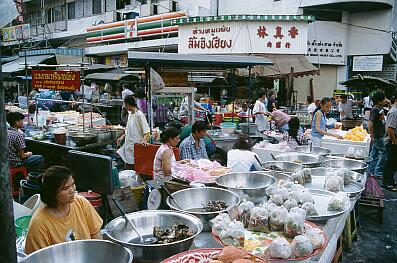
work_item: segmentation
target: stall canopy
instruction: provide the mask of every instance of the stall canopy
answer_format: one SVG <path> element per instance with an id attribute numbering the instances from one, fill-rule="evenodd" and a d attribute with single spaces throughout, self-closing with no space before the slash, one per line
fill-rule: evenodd
<path id="1" fill-rule="evenodd" d="M 113 81 L 118 81 L 123 79 L 127 80 L 128 79 L 134 80 L 132 79 L 137 79 L 137 77 L 130 74 L 120 73 L 90 73 L 92 74 L 88 74 L 85 78 L 87 80 L 94 80 Z"/>
<path id="2" fill-rule="evenodd" d="M 382 87 L 393 88 L 397 88 L 397 83 L 395 80 L 378 78 L 378 77 L 357 75 L 352 78 L 345 81 L 340 82 L 340 84 L 350 88 L 365 88 L 363 87 L 372 88 L 378 88 Z"/>
<path id="3" fill-rule="evenodd" d="M 10 73 L 22 71 L 24 70 L 25 57 L 20 57 L 20 58 L 14 61 L 2 65 L 2 69 L 3 73 Z M 28 56 L 26 58 L 28 66 L 30 64 L 40 64 L 54 57 L 54 55 L 49 55 Z"/>

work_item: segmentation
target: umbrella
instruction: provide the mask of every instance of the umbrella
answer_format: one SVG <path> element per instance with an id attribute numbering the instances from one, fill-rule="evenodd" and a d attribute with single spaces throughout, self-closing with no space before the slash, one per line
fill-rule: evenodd
<path id="1" fill-rule="evenodd" d="M 349 88 L 361 88 L 359 89 L 367 88 L 371 89 L 384 88 L 397 88 L 397 82 L 393 80 L 389 79 L 384 79 L 376 77 L 368 76 L 362 76 L 359 74 L 348 80 L 340 82 L 340 84 L 345 86 Z"/>

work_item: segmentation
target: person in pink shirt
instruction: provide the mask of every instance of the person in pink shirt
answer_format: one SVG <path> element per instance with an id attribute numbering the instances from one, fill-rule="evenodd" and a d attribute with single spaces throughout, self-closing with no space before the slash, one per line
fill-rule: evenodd
<path id="1" fill-rule="evenodd" d="M 279 110 L 275 109 L 273 109 L 273 110 L 270 114 L 270 115 L 275 122 L 276 127 L 282 132 L 284 132 L 288 130 L 288 122 L 290 121 L 291 117 L 287 114 Z"/>

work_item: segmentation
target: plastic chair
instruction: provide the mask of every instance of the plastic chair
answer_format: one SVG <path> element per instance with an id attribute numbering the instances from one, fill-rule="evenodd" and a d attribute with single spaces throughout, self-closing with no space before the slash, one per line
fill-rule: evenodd
<path id="1" fill-rule="evenodd" d="M 28 175 L 27 171 L 25 167 L 16 167 L 10 169 L 10 184 L 13 198 L 18 198 L 19 196 L 20 186 L 19 181 L 24 180 L 22 179 L 27 179 Z M 21 176 L 22 174 L 22 178 Z"/>

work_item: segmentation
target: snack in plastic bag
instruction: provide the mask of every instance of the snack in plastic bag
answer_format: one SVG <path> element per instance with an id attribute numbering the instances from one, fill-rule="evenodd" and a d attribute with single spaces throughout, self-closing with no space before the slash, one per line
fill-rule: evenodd
<path id="1" fill-rule="evenodd" d="M 328 191 L 334 192 L 336 193 L 344 190 L 344 181 L 341 177 L 334 173 L 327 173 L 325 181 L 324 189 Z"/>
<path id="2" fill-rule="evenodd" d="M 364 157 L 363 150 L 356 150 L 354 154 L 354 159 L 363 159 Z"/>
<path id="3" fill-rule="evenodd" d="M 278 207 L 278 206 L 272 203 L 264 203 L 266 204 L 262 204 L 262 207 L 268 210 L 270 214 L 271 213 L 272 213 L 273 210 Z"/>
<path id="4" fill-rule="evenodd" d="M 269 232 L 269 221 L 270 211 L 263 207 L 254 207 L 251 212 L 250 222 L 249 223 L 248 230 L 259 232 Z"/>
<path id="5" fill-rule="evenodd" d="M 304 175 L 304 179 L 305 183 L 311 182 L 312 180 L 311 173 L 311 169 L 307 168 L 304 168 L 302 171 Z"/>
<path id="6" fill-rule="evenodd" d="M 295 182 L 292 186 L 291 184 L 290 191 L 299 191 L 304 189 L 304 186 L 296 183 Z"/>
<path id="7" fill-rule="evenodd" d="M 230 245 L 239 247 L 243 247 L 244 245 L 245 236 L 245 232 L 243 223 L 235 220 L 234 220 L 228 224 L 226 228 L 222 231 L 221 230 L 220 236 L 221 240 L 227 245 Z"/>
<path id="8" fill-rule="evenodd" d="M 284 188 L 279 188 L 276 194 L 278 194 L 282 197 L 283 201 L 285 201 L 289 199 L 289 194 L 288 189 Z"/>
<path id="9" fill-rule="evenodd" d="M 346 157 L 349 158 L 354 158 L 354 154 L 355 150 L 354 147 L 349 147 L 348 150 L 347 154 L 346 152 Z"/>
<path id="10" fill-rule="evenodd" d="M 288 213 L 286 221 L 284 227 L 284 232 L 285 236 L 292 238 L 299 235 L 302 235 L 304 231 L 304 221 L 305 219 L 301 214 L 293 212 L 289 212 L 291 213 Z"/>
<path id="11" fill-rule="evenodd" d="M 345 168 L 339 168 L 336 172 L 338 176 L 340 176 L 344 181 L 344 185 L 349 185 L 353 179 L 351 175 L 350 177 L 349 171 Z"/>
<path id="12" fill-rule="evenodd" d="M 227 226 L 231 221 L 231 220 L 230 216 L 226 213 L 222 213 L 220 214 L 211 220 L 210 219 L 209 223 L 215 233 L 219 235 Z"/>
<path id="13" fill-rule="evenodd" d="M 298 258 L 304 257 L 307 256 L 313 252 L 313 245 L 308 237 L 301 235 L 297 235 L 293 240 L 291 244 L 291 248 L 293 257 Z"/>
<path id="14" fill-rule="evenodd" d="M 301 203 L 302 204 L 307 202 L 314 203 L 314 201 L 312 195 L 309 191 L 305 190 L 301 192 L 300 191 L 299 199 L 299 203 Z"/>
<path id="15" fill-rule="evenodd" d="M 287 182 L 285 180 L 279 179 L 281 180 L 278 180 L 277 184 L 277 188 L 286 188 Z"/>
<path id="16" fill-rule="evenodd" d="M 271 196 L 275 194 L 277 191 L 277 187 L 272 185 L 268 187 L 265 189 L 265 192 L 267 196 Z"/>
<path id="17" fill-rule="evenodd" d="M 288 212 L 284 207 L 277 207 L 271 212 L 269 220 L 269 227 L 271 231 L 279 231 L 283 230 L 286 218 L 287 218 Z"/>
<path id="18" fill-rule="evenodd" d="M 243 223 L 245 227 L 248 227 L 249 222 L 251 214 L 252 209 L 254 208 L 254 204 L 250 201 L 244 201 L 239 205 L 238 210 L 238 219 Z"/>
<path id="19" fill-rule="evenodd" d="M 307 202 L 303 204 L 301 208 L 305 210 L 307 215 L 311 216 L 318 215 L 318 213 L 313 203 L 309 202 Z"/>
<path id="20" fill-rule="evenodd" d="M 294 190 L 290 192 L 289 195 L 290 199 L 293 199 L 296 200 L 299 204 L 300 200 L 301 193 L 304 191 L 300 190 Z"/>
<path id="21" fill-rule="evenodd" d="M 291 179 L 294 183 L 302 185 L 304 185 L 305 181 L 304 179 L 304 175 L 302 171 L 297 171 L 299 172 L 296 172 L 292 174 L 291 175 Z"/>
<path id="22" fill-rule="evenodd" d="M 310 240 L 314 247 L 314 249 L 316 249 L 320 248 L 325 244 L 325 240 L 324 236 L 323 231 L 317 228 L 311 228 L 307 230 L 305 234 Z"/>
<path id="23" fill-rule="evenodd" d="M 291 245 L 285 238 L 279 237 L 275 239 L 274 239 L 269 246 L 269 251 L 271 259 L 272 258 L 278 258 L 287 259 L 291 257 Z"/>
<path id="24" fill-rule="evenodd" d="M 344 210 L 347 203 L 348 201 L 349 203 L 349 199 L 346 193 L 342 192 L 338 192 L 330 201 L 328 205 L 328 210 L 333 211 L 339 211 Z"/>
<path id="25" fill-rule="evenodd" d="M 307 214 L 305 209 L 299 207 L 295 207 L 291 209 L 290 212 L 301 214 L 304 219 L 306 218 L 306 214 Z"/>
<path id="26" fill-rule="evenodd" d="M 298 207 L 298 202 L 294 199 L 289 199 L 285 201 L 283 205 L 289 212 L 292 208 L 297 207 Z"/>
<path id="27" fill-rule="evenodd" d="M 272 195 L 269 200 L 268 202 L 270 203 L 274 203 L 275 205 L 279 206 L 283 205 L 284 201 L 283 203 L 283 199 L 281 195 L 276 193 L 277 194 Z"/>

